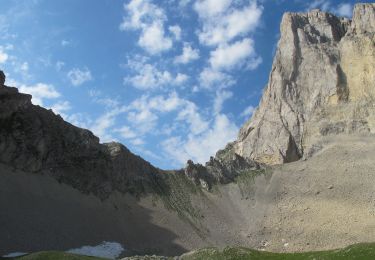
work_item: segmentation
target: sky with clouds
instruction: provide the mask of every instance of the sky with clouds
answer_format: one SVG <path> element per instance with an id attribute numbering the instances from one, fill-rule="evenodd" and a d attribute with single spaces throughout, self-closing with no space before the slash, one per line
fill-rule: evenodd
<path id="1" fill-rule="evenodd" d="M 90 129 L 103 142 L 118 141 L 160 168 L 169 169 L 182 167 L 188 159 L 203 163 L 229 142 L 234 140 L 242 124 L 249 119 L 258 103 L 267 81 L 279 35 L 279 26 L 283 12 L 289 11 L 296 12 L 317 8 L 350 18 L 355 1 L 315 0 L 310 1 L 298 0 L 108 0 L 8 0 L 0 2 L 0 69 L 4 70 L 7 76 L 6 84 L 18 87 L 20 91 L 33 95 L 32 103 L 52 110 L 68 121 L 80 127 Z"/>

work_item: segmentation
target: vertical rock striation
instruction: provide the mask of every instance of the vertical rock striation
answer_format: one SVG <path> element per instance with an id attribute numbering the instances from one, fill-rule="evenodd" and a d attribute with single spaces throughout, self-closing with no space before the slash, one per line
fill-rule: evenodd
<path id="1" fill-rule="evenodd" d="M 313 139 L 324 134 L 364 131 L 368 132 L 373 131 L 374 127 L 371 112 L 375 95 L 375 37 L 375 4 L 357 4 L 354 9 L 353 20 L 337 17 L 331 14 L 317 10 L 313 10 L 307 13 L 286 13 L 283 17 L 281 25 L 281 36 L 269 79 L 259 106 L 253 116 L 241 129 L 234 147 L 236 153 L 246 158 L 250 158 L 266 164 L 277 164 L 295 161 L 306 155 L 313 145 Z"/>

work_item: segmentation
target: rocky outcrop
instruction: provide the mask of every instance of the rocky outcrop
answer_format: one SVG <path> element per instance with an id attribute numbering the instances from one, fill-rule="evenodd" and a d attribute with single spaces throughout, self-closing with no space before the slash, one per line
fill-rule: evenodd
<path id="1" fill-rule="evenodd" d="M 337 17 L 331 14 L 317 10 L 313 10 L 308 13 L 286 13 L 283 17 L 281 25 L 281 35 L 268 84 L 265 89 L 259 107 L 248 122 L 241 128 L 237 141 L 233 144 L 236 153 L 246 158 L 250 158 L 266 164 L 277 164 L 295 161 L 308 154 L 314 145 L 315 139 L 322 135 L 342 133 L 365 132 L 375 132 L 374 112 L 375 82 L 375 4 L 357 4 L 354 9 L 353 20 Z"/>
<path id="2" fill-rule="evenodd" d="M 197 185 L 199 185 L 206 190 L 210 190 L 214 184 L 226 184 L 234 181 L 239 175 L 264 168 L 264 166 L 250 159 L 241 156 L 235 153 L 232 144 L 228 144 L 226 148 L 222 150 L 218 151 L 215 157 L 211 157 L 209 161 L 204 166 L 200 164 L 194 164 L 194 162 L 190 160 L 187 163 L 184 169 L 185 175 Z"/>
<path id="3" fill-rule="evenodd" d="M 51 111 L 31 104 L 31 95 L 18 93 L 18 89 L 8 87 L 1 83 L 0 90 L 0 162 L 19 170 L 52 176 L 60 182 L 68 184 L 85 193 L 92 193 L 104 199 L 113 191 L 128 192 L 135 194 L 140 194 L 156 183 L 160 177 L 159 170 L 138 156 L 134 155 L 125 147 L 119 143 L 100 144 L 99 139 L 87 130 L 76 127 L 66 122 L 62 118 Z M 0 82 L 5 82 L 4 74 L 0 72 L 1 78 Z"/>

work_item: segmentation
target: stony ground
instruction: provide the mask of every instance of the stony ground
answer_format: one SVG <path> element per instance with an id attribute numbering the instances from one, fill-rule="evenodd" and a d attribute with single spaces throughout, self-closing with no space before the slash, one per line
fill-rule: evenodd
<path id="1" fill-rule="evenodd" d="M 221 248 L 228 246 L 242 246 L 275 252 L 285 252 L 325 250 L 344 247 L 352 244 L 375 241 L 375 137 L 370 135 L 328 137 L 320 141 L 323 147 L 312 158 L 275 167 L 264 172 L 250 172 L 237 179 L 235 183 L 221 186 L 215 186 L 211 192 L 192 188 L 187 179 L 177 178 L 171 181 L 172 187 L 165 196 L 151 196 L 136 198 L 127 195 L 113 194 L 109 199 L 102 201 L 94 196 L 84 195 L 78 191 L 49 177 L 15 171 L 1 165 L 0 202 L 0 223 L 6 223 L 0 230 L 0 236 L 8 238 L 0 241 L 0 255 L 16 252 L 29 252 L 45 250 L 66 250 L 87 245 L 98 245 L 104 241 L 117 242 L 135 254 L 153 254 L 175 256 L 198 248 L 214 246 Z"/>

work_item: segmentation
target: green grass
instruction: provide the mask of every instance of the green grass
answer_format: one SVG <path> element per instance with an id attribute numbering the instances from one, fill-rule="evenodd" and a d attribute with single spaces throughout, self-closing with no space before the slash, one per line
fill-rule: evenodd
<path id="1" fill-rule="evenodd" d="M 41 252 L 29 254 L 27 255 L 14 258 L 0 258 L 6 260 L 4 259 L 30 260 L 104 260 L 104 258 L 93 257 L 77 255 L 72 254 L 64 252 L 51 251 L 49 252 Z"/>
<path id="2" fill-rule="evenodd" d="M 222 250 L 219 250 L 215 248 L 211 248 L 201 249 L 191 253 L 182 256 L 181 260 L 306 260 L 340 260 L 345 259 L 371 260 L 375 259 L 375 243 L 369 244 L 358 244 L 342 249 L 318 252 L 296 253 L 273 253 L 254 250 L 246 248 L 236 247 L 228 247 Z M 103 258 L 92 257 L 75 255 L 63 252 L 40 252 L 12 259 L 23 260 L 103 260 Z M 167 259 L 164 257 L 136 257 L 133 259 Z"/>
<path id="3" fill-rule="evenodd" d="M 221 251 L 215 248 L 201 249 L 192 254 L 184 256 L 182 260 L 259 260 L 302 260 L 309 259 L 322 260 L 361 259 L 359 260 L 375 259 L 375 244 L 358 244 L 343 249 L 317 252 L 299 253 L 273 253 L 254 250 L 243 248 L 228 247 Z"/>

